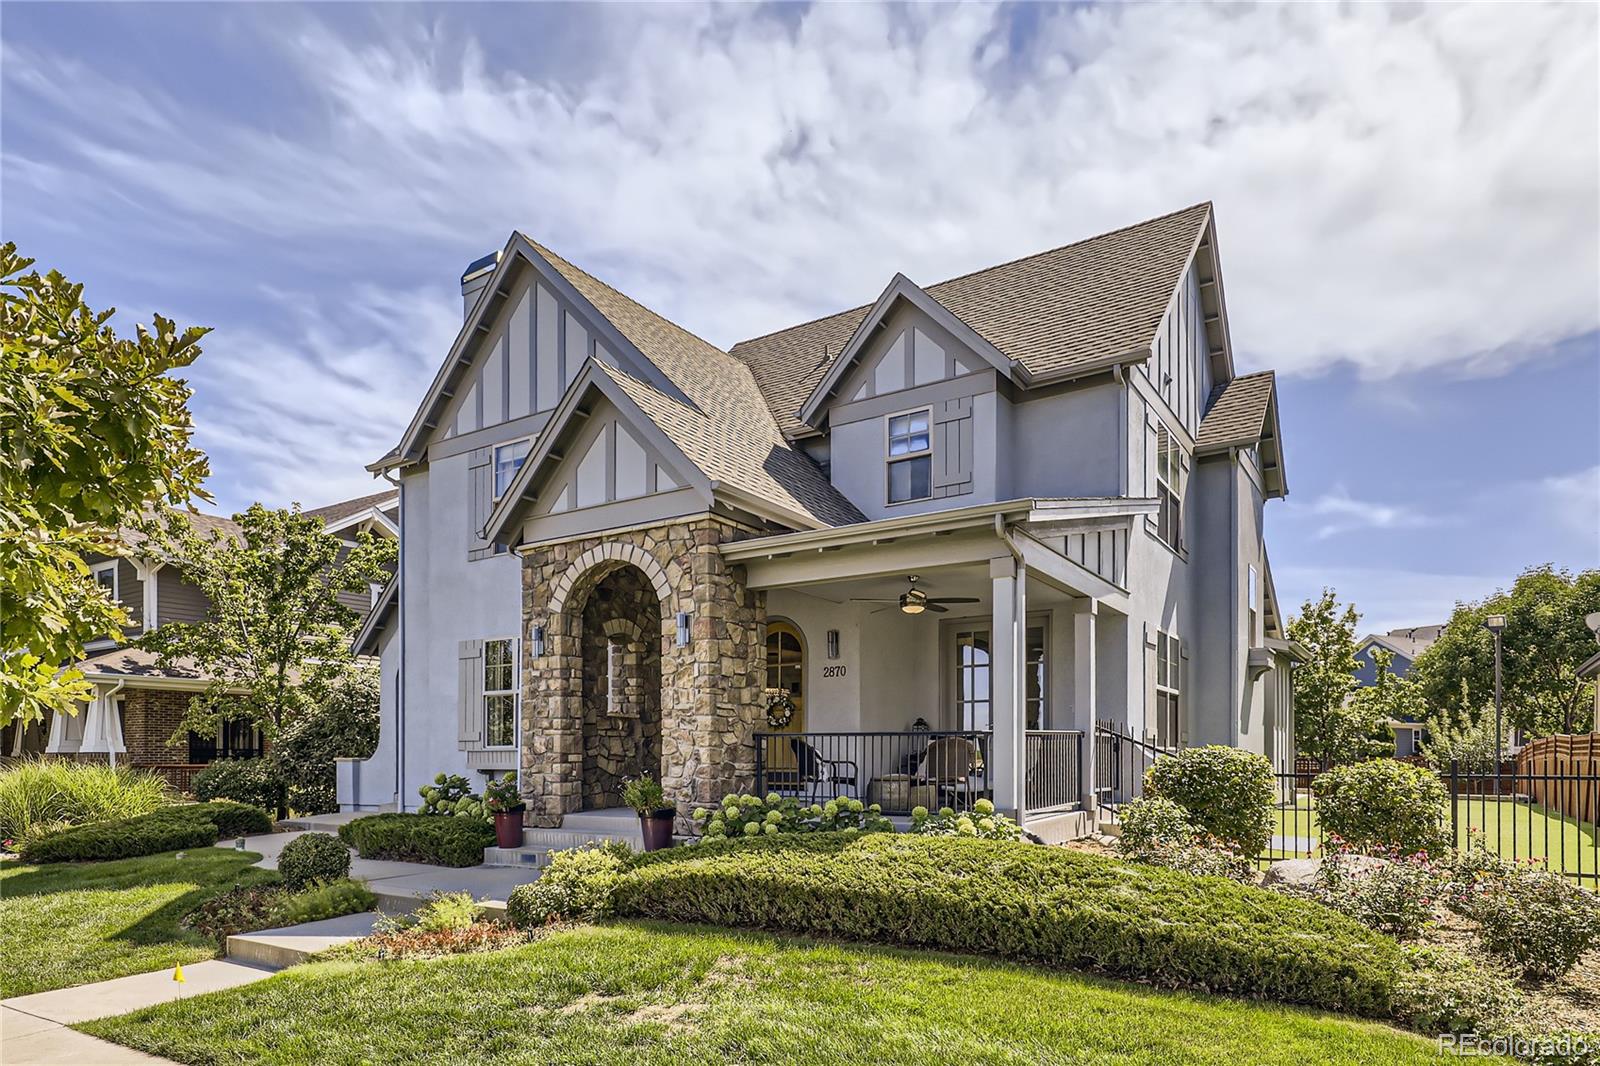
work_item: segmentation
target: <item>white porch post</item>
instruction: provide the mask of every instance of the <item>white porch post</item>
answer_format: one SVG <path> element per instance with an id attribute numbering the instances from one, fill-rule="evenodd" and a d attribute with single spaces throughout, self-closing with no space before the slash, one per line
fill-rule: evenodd
<path id="1" fill-rule="evenodd" d="M 1084 749 L 1079 786 L 1083 809 L 1096 818 L 1094 785 L 1095 775 L 1095 734 L 1097 699 L 1096 650 L 1097 602 L 1091 598 L 1074 601 L 1073 610 L 1074 668 L 1073 728 L 1082 732 Z"/>
<path id="2" fill-rule="evenodd" d="M 993 737 L 989 771 L 996 808 L 1019 816 L 1023 813 L 1024 786 L 1025 639 L 1026 604 L 1025 599 L 1026 570 L 1009 555 L 989 561 L 993 593 L 991 665 L 991 716 Z"/>

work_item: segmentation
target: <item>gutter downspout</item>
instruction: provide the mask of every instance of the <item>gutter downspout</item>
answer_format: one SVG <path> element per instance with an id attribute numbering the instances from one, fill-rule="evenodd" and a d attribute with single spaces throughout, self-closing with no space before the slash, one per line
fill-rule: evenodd
<path id="1" fill-rule="evenodd" d="M 109 715 L 115 712 L 114 698 L 125 688 L 126 680 L 120 680 L 108 691 L 101 694 L 105 714 Z M 114 770 L 116 766 L 115 753 L 108 743 L 108 760 L 110 768 Z M 117 728 L 119 735 L 121 732 L 121 724 L 117 721 Z M 123 738 L 123 744 L 127 743 Z"/>
<path id="2" fill-rule="evenodd" d="M 395 487 L 398 493 L 397 522 L 399 533 L 395 592 L 398 617 L 398 633 L 400 660 L 395 689 L 396 752 L 395 756 L 396 774 L 394 797 L 395 811 L 403 813 L 403 781 L 405 738 L 405 682 L 407 663 L 405 593 L 405 556 L 407 539 L 404 532 L 406 517 L 403 482 L 387 470 L 380 472 L 381 477 Z"/>

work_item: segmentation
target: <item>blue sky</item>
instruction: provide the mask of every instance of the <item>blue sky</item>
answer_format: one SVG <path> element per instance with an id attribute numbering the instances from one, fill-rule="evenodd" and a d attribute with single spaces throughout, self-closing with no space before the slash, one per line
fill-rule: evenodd
<path id="1" fill-rule="evenodd" d="M 395 441 L 459 325 L 459 269 L 521 227 L 637 298 L 721 345 L 872 299 L 897 269 L 923 284 L 1204 200 L 1215 201 L 1234 346 L 1241 370 L 1277 369 L 1291 497 L 1269 506 L 1269 549 L 1286 608 L 1331 583 L 1379 628 L 1441 620 L 1455 599 L 1480 597 L 1531 563 L 1600 566 L 1600 97 L 1596 8 L 1587 5 L 1317 6 L 826 7 L 8 4 L 0 31 L 0 229 L 27 254 L 87 284 L 91 302 L 119 306 L 124 329 L 154 311 L 217 328 L 192 375 L 199 440 L 213 458 L 211 490 L 224 510 L 258 499 L 316 505 L 373 488 L 362 467 Z"/>

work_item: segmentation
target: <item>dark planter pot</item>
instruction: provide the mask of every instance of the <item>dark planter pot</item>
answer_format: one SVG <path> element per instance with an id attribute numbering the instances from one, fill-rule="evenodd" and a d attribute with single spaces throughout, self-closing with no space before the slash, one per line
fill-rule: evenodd
<path id="1" fill-rule="evenodd" d="M 669 848 L 672 844 L 675 809 L 668 807 L 659 809 L 647 815 L 641 813 L 640 818 L 645 852 L 649 852 Z"/>
<path id="2" fill-rule="evenodd" d="M 523 832 L 523 807 L 512 811 L 494 813 L 494 822 L 497 846 L 501 848 L 517 848 L 522 846 Z"/>

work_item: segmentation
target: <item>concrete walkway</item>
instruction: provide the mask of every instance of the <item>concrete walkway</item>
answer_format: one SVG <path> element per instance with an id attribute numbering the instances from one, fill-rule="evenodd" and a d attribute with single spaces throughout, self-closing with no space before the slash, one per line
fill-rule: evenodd
<path id="1" fill-rule="evenodd" d="M 0 1059 L 6 1066 L 72 1064 L 77 1066 L 164 1063 L 169 1061 L 128 1049 L 66 1028 L 75 1023 L 123 1014 L 152 1005 L 252 983 L 270 977 L 274 971 L 229 960 L 202 961 L 184 968 L 185 983 L 176 982 L 170 969 L 18 997 L 0 1001 Z"/>

